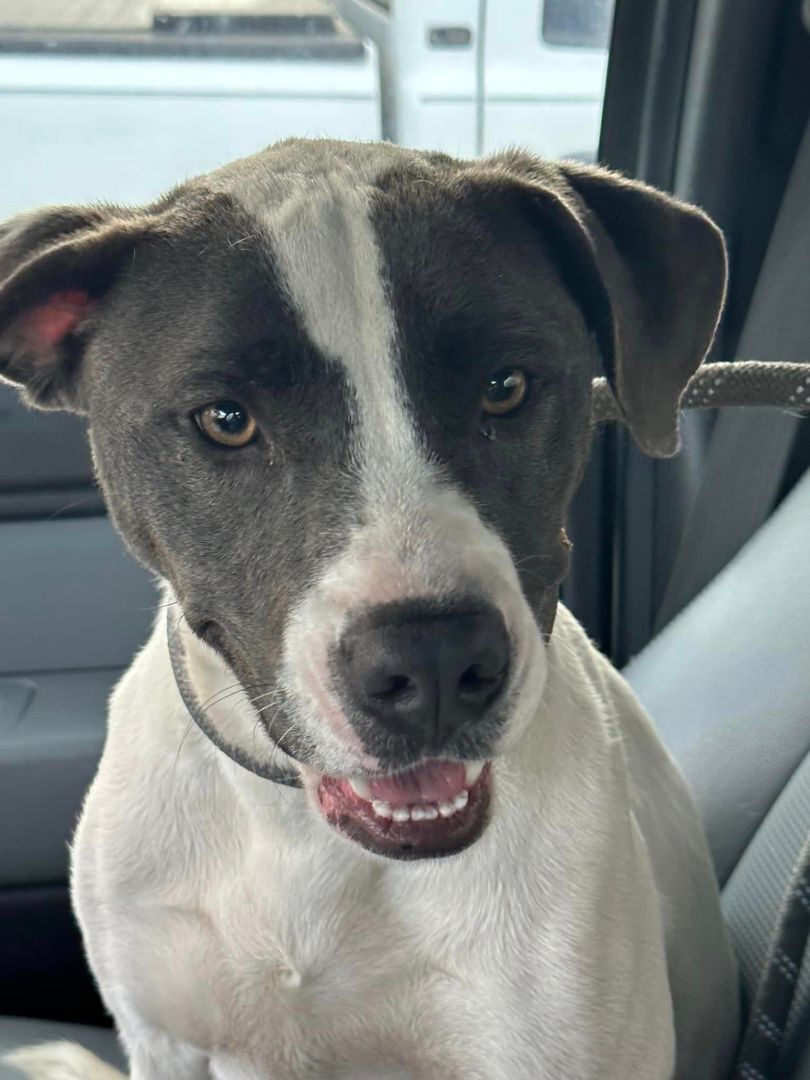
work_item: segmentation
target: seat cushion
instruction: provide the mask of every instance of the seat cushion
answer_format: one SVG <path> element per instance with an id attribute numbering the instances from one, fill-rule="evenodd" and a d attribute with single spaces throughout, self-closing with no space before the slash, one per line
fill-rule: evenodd
<path id="1" fill-rule="evenodd" d="M 810 636 L 810 470 L 785 501 L 721 574 L 628 665 L 624 672 L 683 771 L 702 814 L 720 883 L 725 883 L 765 817 L 810 750 L 810 664 L 807 659 Z"/>
<path id="2" fill-rule="evenodd" d="M 723 894 L 723 908 L 737 952 L 745 1003 L 751 1005 L 772 947 L 773 937 L 787 890 L 810 831 L 810 755 L 808 755 L 765 819 L 730 877 Z M 810 1066 L 810 994 L 810 953 L 807 953 L 794 984 L 794 999 L 779 1051 L 779 1077 L 794 1077 L 803 1052 Z"/>
<path id="3" fill-rule="evenodd" d="M 116 1067 L 126 1069 L 125 1057 L 114 1033 L 111 1029 L 94 1028 L 88 1026 L 0 1016 L 0 1059 L 12 1050 L 38 1043 L 64 1040 L 80 1044 L 106 1062 Z M 21 1074 L 19 1070 L 0 1062 L 0 1080 L 20 1080 Z"/>

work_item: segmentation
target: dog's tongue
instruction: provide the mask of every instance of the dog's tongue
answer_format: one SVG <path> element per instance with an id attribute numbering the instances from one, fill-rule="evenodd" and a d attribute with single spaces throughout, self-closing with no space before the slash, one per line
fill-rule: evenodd
<path id="1" fill-rule="evenodd" d="M 450 801 L 465 788 L 465 769 L 463 763 L 442 761 L 432 761 L 408 771 L 391 776 L 369 780 L 371 798 L 387 802 L 392 806 L 407 805 L 423 802 L 428 803 L 436 803 Z"/>

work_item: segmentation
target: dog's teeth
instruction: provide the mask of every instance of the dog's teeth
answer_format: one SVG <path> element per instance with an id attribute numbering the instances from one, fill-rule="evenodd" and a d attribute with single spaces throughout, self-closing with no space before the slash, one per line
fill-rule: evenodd
<path id="1" fill-rule="evenodd" d="M 398 807 L 393 809 L 386 803 L 371 802 L 373 808 L 377 814 L 377 806 L 381 805 L 386 812 L 379 814 L 384 817 L 393 818 L 394 822 L 403 823 L 409 821 L 417 822 L 437 820 L 439 817 L 448 818 L 454 815 L 461 806 L 466 805 L 467 795 L 466 791 L 456 798 L 456 804 L 449 802 L 443 802 L 438 805 L 432 804 L 423 804 L 406 807 Z M 458 800 L 464 797 L 460 807 Z"/>
<path id="2" fill-rule="evenodd" d="M 389 803 L 379 800 L 372 800 L 371 804 L 374 814 L 379 817 L 387 819 L 392 819 L 392 809 Z"/>
<path id="3" fill-rule="evenodd" d="M 365 800 L 369 799 L 371 794 L 368 782 L 362 777 L 351 778 L 349 782 L 354 792 L 361 798 Z"/>
<path id="4" fill-rule="evenodd" d="M 478 780 L 483 770 L 484 762 L 469 762 L 465 764 L 465 787 L 470 788 Z"/>
<path id="5" fill-rule="evenodd" d="M 461 810 L 465 808 L 468 802 L 469 794 L 467 790 L 464 790 L 458 794 L 453 801 L 453 805 L 457 810 Z"/>

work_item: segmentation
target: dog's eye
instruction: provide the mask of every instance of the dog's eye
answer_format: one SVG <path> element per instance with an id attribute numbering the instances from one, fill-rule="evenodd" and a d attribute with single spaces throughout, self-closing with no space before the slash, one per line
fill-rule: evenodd
<path id="1" fill-rule="evenodd" d="M 232 401 L 216 401 L 198 409 L 194 414 L 194 418 L 202 433 L 213 442 L 231 448 L 242 448 L 255 439 L 257 429 L 256 421 L 242 405 Z"/>
<path id="2" fill-rule="evenodd" d="M 483 411 L 489 415 L 500 416 L 514 411 L 521 406 L 527 396 L 528 388 L 528 378 L 524 372 L 516 368 L 504 368 L 491 375 L 487 380 L 481 402 Z"/>

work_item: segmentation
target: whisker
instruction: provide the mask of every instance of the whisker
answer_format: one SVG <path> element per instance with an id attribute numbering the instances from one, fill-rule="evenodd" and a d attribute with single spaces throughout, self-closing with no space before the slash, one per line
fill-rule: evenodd
<path id="1" fill-rule="evenodd" d="M 270 690 L 251 698 L 251 703 L 254 704 L 259 700 L 263 699 L 262 698 L 281 694 L 282 692 L 279 687 L 275 687 Z"/>
<path id="2" fill-rule="evenodd" d="M 206 712 L 215 705 L 220 704 L 233 696 L 237 696 L 241 693 L 246 693 L 246 690 L 238 683 L 229 686 L 217 691 L 199 706 L 202 711 Z"/>
<path id="3" fill-rule="evenodd" d="M 276 708 L 281 699 L 277 699 L 269 702 L 256 710 L 259 715 L 270 709 Z"/>
<path id="4" fill-rule="evenodd" d="M 193 718 L 190 718 L 179 744 L 178 747 L 173 768 L 176 770 L 181 752 L 187 738 L 194 724 Z"/>
<path id="5" fill-rule="evenodd" d="M 532 554 L 514 562 L 515 568 L 519 568 L 528 562 L 549 557 L 546 552 L 539 552 L 538 553 Z"/>
<path id="6" fill-rule="evenodd" d="M 143 611 L 151 611 L 166 610 L 172 606 L 178 605 L 180 601 L 176 600 L 158 603 L 153 605 L 149 605 L 145 607 L 140 607 L 136 610 Z"/>
<path id="7" fill-rule="evenodd" d="M 291 724 L 282 735 L 279 739 L 275 740 L 270 757 L 269 766 L 272 767 L 274 757 L 277 751 L 281 751 L 281 744 L 287 736 L 293 729 L 295 725 Z"/>

